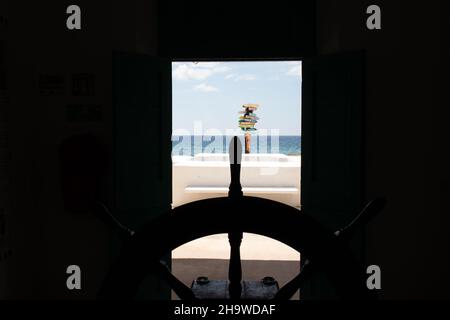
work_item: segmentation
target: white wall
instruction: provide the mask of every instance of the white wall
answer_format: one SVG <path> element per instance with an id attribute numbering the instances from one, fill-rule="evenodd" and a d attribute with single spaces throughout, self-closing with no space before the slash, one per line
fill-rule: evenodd
<path id="1" fill-rule="evenodd" d="M 295 207 L 300 207 L 300 157 L 296 156 L 288 156 L 281 155 L 285 161 L 243 161 L 241 169 L 241 184 L 243 188 L 248 187 L 293 187 L 297 188 L 298 192 L 294 194 L 276 194 L 246 193 L 244 189 L 244 195 L 252 196 L 256 196 L 282 202 Z M 173 157 L 173 205 L 175 207 L 193 201 L 209 198 L 227 196 L 227 193 L 191 193 L 185 192 L 185 188 L 189 186 L 220 187 L 228 187 L 230 183 L 230 169 L 228 161 L 199 161 L 184 157 Z M 254 155 L 257 156 L 265 157 L 262 155 Z"/>

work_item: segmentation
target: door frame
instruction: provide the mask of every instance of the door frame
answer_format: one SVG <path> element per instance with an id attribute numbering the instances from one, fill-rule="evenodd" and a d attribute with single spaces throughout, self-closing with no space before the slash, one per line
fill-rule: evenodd
<path id="1" fill-rule="evenodd" d="M 218 58 L 204 58 L 206 57 L 198 58 L 176 58 L 168 59 L 172 72 L 172 64 L 175 62 L 267 62 L 300 61 L 302 64 L 304 60 L 300 57 L 294 57 L 276 57 L 240 58 L 232 58 L 228 57 L 226 58 L 222 57 Z M 300 103 L 300 112 L 301 116 L 299 120 L 301 124 L 303 121 L 302 94 L 303 96 L 302 83 L 301 81 L 299 90 L 301 90 Z M 170 106 L 171 118 L 173 115 L 173 101 L 174 100 L 170 99 Z M 173 79 L 171 80 L 170 88 L 171 92 L 164 94 L 169 94 L 172 98 L 172 85 Z M 170 185 L 172 193 L 173 193 L 172 185 L 173 177 L 171 177 Z M 300 137 L 302 136 L 303 128 L 301 125 Z M 301 175 L 302 171 L 300 169 L 300 185 L 302 179 Z M 172 262 L 172 256 L 170 253 L 170 267 Z M 300 163 L 301 163 L 303 155 L 301 150 L 301 154 Z M 301 190 L 300 192 L 300 208 L 301 206 Z M 171 123 L 172 133 L 173 131 L 173 123 Z"/>

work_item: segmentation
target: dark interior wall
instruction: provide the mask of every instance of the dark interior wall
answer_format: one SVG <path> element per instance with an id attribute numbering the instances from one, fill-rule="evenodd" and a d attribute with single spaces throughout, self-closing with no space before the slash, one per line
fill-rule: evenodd
<path id="1" fill-rule="evenodd" d="M 157 0 L 144 0 L 120 1 L 117 0 L 105 2 L 103 6 L 112 11 L 109 15 L 107 9 L 104 14 L 106 25 L 108 32 L 107 36 L 111 39 L 111 49 L 115 51 L 131 52 L 152 55 L 156 55 L 158 47 L 158 7 Z M 102 17 L 97 17 L 101 21 Z"/>
<path id="2" fill-rule="evenodd" d="M 164 57 L 179 59 L 249 58 L 253 59 L 293 57 L 295 58 L 308 56 L 314 53 L 314 1 L 288 1 L 284 0 L 273 2 L 239 1 L 170 1 L 159 1 L 159 54 Z"/>
<path id="3" fill-rule="evenodd" d="M 357 50 L 365 50 L 367 59 L 366 82 L 366 199 L 384 194 L 389 202 L 386 208 L 369 226 L 367 231 L 367 263 L 380 265 L 382 273 L 382 289 L 379 296 L 386 299 L 429 298 L 449 298 L 450 268 L 449 206 L 450 192 L 449 188 L 448 127 L 443 119 L 448 119 L 448 109 L 443 103 L 442 65 L 444 54 L 440 45 L 444 43 L 443 24 L 443 2 L 435 1 L 414 4 L 401 1 L 376 1 L 382 12 L 382 30 L 372 31 L 365 28 L 366 8 L 373 2 L 365 1 L 333 1 L 323 0 L 317 3 L 317 45 L 319 54 L 324 54 Z"/>
<path id="4" fill-rule="evenodd" d="M 425 5 L 378 1 L 382 9 L 382 31 L 365 30 L 365 12 L 368 2 L 320 0 L 315 7 L 313 1 L 277 2 L 270 4 L 232 4 L 224 2 L 174 4 L 170 1 L 152 1 L 137 0 L 125 2 L 106 2 L 78 1 L 83 13 L 83 31 L 69 32 L 65 27 L 65 9 L 70 2 L 41 1 L 24 5 L 16 1 L 8 1 L 8 33 L 6 39 L 10 72 L 8 80 L 11 102 L 9 106 L 9 131 L 11 155 L 11 215 L 9 221 L 11 256 L 0 270 L 9 278 L 5 297 L 20 298 L 92 298 L 109 264 L 109 242 L 111 235 L 101 223 L 89 214 L 74 215 L 64 211 L 59 182 L 57 147 L 64 138 L 79 132 L 92 131 L 111 151 L 113 138 L 111 71 L 111 51 L 116 50 L 178 58 L 301 57 L 363 49 L 367 52 L 366 119 L 366 198 L 385 194 L 389 201 L 387 209 L 369 226 L 367 234 L 367 263 L 380 265 L 382 272 L 381 298 L 448 298 L 450 255 L 448 234 L 450 178 L 447 145 L 449 111 L 445 107 L 439 75 L 440 61 L 445 56 L 438 44 L 444 41 L 439 31 L 445 11 L 436 0 Z M 101 120 L 74 122 L 67 119 L 67 105 L 75 102 L 81 105 L 100 105 Z M 91 97 L 73 97 L 71 91 L 72 73 L 92 73 L 95 78 L 95 95 Z M 62 74 L 65 80 L 63 94 L 45 97 L 39 93 L 39 74 Z M 83 271 L 86 291 L 70 292 L 65 287 L 65 268 L 70 264 L 79 264 Z M 106 187 L 104 193 L 105 201 L 112 203 L 110 188 Z"/>
<path id="5" fill-rule="evenodd" d="M 12 164 L 11 171 L 13 178 L 10 197 L 11 217 L 8 226 L 11 236 L 12 255 L 3 265 L 2 274 L 8 281 L 4 297 L 19 298 L 93 298 L 111 260 L 110 245 L 112 236 L 105 226 L 88 212 L 75 216 L 64 209 L 60 181 L 58 147 L 64 139 L 78 133 L 91 132 L 106 146 L 109 153 L 113 152 L 114 125 L 112 107 L 112 51 L 118 51 L 154 55 L 158 52 L 163 57 L 257 57 L 296 57 L 311 54 L 313 35 L 310 10 L 297 3 L 289 8 L 287 2 L 255 9 L 253 5 L 208 2 L 191 4 L 185 2 L 177 4 L 160 1 L 158 6 L 156 1 L 135 0 L 106 2 L 78 1 L 82 11 L 82 31 L 70 31 L 66 29 L 66 9 L 70 2 L 41 1 L 28 4 L 25 11 L 23 4 L 12 1 L 7 2 L 9 27 L 8 44 L 8 69 L 13 71 L 9 77 L 11 103 L 8 107 Z M 95 94 L 89 97 L 75 97 L 72 92 L 72 77 L 73 73 L 89 73 L 94 77 Z M 66 266 L 77 263 L 82 269 L 83 291 L 70 291 L 66 289 Z M 94 104 L 100 112 L 100 118 L 69 119 L 68 104 L 89 109 Z M 62 77 L 61 92 L 49 95 L 40 93 L 42 75 Z M 108 167 L 109 173 L 102 196 L 107 203 L 113 204 L 112 169 Z"/>
<path id="6" fill-rule="evenodd" d="M 12 215 L 9 227 L 12 231 L 11 244 L 13 252 L 8 269 L 8 296 L 14 298 L 66 298 L 89 297 L 94 293 L 88 289 L 97 286 L 100 280 L 99 276 L 105 272 L 107 257 L 107 232 L 103 225 L 88 213 L 73 215 L 64 210 L 60 185 L 60 165 L 57 151 L 59 144 L 66 138 L 77 133 L 92 132 L 107 144 L 111 135 L 110 92 L 110 32 L 109 28 L 110 12 L 108 8 L 85 1 L 80 3 L 82 10 L 82 25 L 84 29 L 77 33 L 68 31 L 65 26 L 67 2 L 44 1 L 27 3 L 25 9 L 23 3 L 11 1 L 9 5 L 9 25 L 11 32 L 8 40 L 11 58 L 10 75 L 11 104 L 9 114 L 13 176 L 11 197 Z M 72 74 L 89 73 L 94 77 L 94 95 L 87 97 L 75 97 L 72 91 Z M 80 265 L 82 272 L 84 290 L 76 292 L 66 290 L 66 267 L 72 264 Z M 68 105 L 76 105 L 76 109 L 100 107 L 100 118 L 93 121 L 70 119 Z M 45 86 L 41 80 L 41 76 L 61 76 L 61 92 L 52 94 L 41 93 Z M 106 22 L 98 24 L 97 17 Z"/>
<path id="7" fill-rule="evenodd" d="M 9 92 L 12 103 L 8 106 L 12 180 L 10 194 L 11 212 L 8 222 L 12 255 L 2 265 L 2 273 L 8 281 L 4 296 L 8 298 L 93 298 L 108 268 L 111 257 L 110 240 L 114 238 L 104 224 L 88 212 L 77 214 L 67 212 L 64 208 L 60 180 L 59 145 L 66 138 L 79 133 L 92 132 L 106 147 L 108 153 L 112 155 L 113 141 L 112 87 L 112 51 L 116 50 L 151 54 L 156 52 L 156 1 L 99 2 L 95 1 L 76 1 L 82 12 L 82 30 L 69 32 L 66 27 L 66 7 L 73 3 L 69 1 L 44 1 L 23 3 L 8 1 L 8 48 Z M 90 96 L 76 96 L 72 91 L 72 75 L 86 72 L 94 78 L 94 93 Z M 66 287 L 66 267 L 72 264 L 80 265 L 82 274 L 82 290 L 69 291 Z M 59 76 L 63 79 L 61 92 L 48 95 L 39 92 L 44 86 L 40 80 L 42 75 Z M 112 205 L 112 167 L 107 167 L 108 173 L 102 192 L 102 199 Z M 76 105 L 69 110 L 68 105 Z"/>

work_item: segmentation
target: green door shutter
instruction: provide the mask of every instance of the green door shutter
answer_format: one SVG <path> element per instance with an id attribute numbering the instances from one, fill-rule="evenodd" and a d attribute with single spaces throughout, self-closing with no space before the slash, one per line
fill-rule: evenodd
<path id="1" fill-rule="evenodd" d="M 128 222 L 138 227 L 141 223 L 170 208 L 171 198 L 171 116 L 170 93 L 170 65 L 157 58 L 145 55 L 118 53 L 114 57 L 114 99 L 115 117 L 114 121 L 115 143 L 114 151 L 115 157 L 115 206 L 117 211 L 126 212 L 126 216 L 122 215 L 124 223 Z"/>
<path id="2" fill-rule="evenodd" d="M 325 226 L 334 231 L 348 224 L 355 216 L 361 208 L 364 194 L 363 185 L 363 178 L 364 154 L 363 145 L 364 133 L 363 129 L 364 103 L 364 54 L 360 52 L 340 54 L 316 58 L 302 63 L 302 153 L 301 190 L 302 210 L 315 218 Z M 318 276 L 306 284 L 301 291 L 301 298 L 326 299 L 335 298 L 335 291 L 324 278 Z M 360 232 L 351 243 L 355 253 L 361 260 L 363 256 L 363 237 Z"/>
<path id="3" fill-rule="evenodd" d="M 155 57 L 139 54 L 115 53 L 113 57 L 113 87 L 114 121 L 114 171 L 115 213 L 120 221 L 133 229 L 137 229 L 146 222 L 170 209 L 171 203 L 171 71 L 170 63 Z M 155 279 L 149 279 L 142 287 L 141 291 L 146 293 L 138 295 L 142 298 L 169 298 L 169 289 Z"/>
<path id="4" fill-rule="evenodd" d="M 364 93 L 364 55 L 360 53 L 346 53 L 314 59 L 303 63 L 302 118 L 302 209 L 314 216 L 321 222 L 333 230 L 340 228 L 350 221 L 361 208 L 363 196 L 363 123 Z"/>

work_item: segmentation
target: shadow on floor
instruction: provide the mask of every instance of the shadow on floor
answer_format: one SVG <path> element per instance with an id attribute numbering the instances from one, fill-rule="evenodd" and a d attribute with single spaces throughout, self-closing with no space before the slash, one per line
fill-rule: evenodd
<path id="1" fill-rule="evenodd" d="M 190 287 L 193 280 L 200 276 L 207 276 L 210 280 L 228 279 L 228 259 L 172 259 L 172 273 L 185 284 Z M 242 260 L 242 277 L 246 280 L 259 280 L 266 276 L 274 277 L 278 282 L 280 287 L 297 275 L 300 269 L 300 261 L 245 260 Z M 299 292 L 293 296 L 293 300 L 299 300 Z M 178 300 L 176 294 L 172 292 L 172 300 Z"/>

